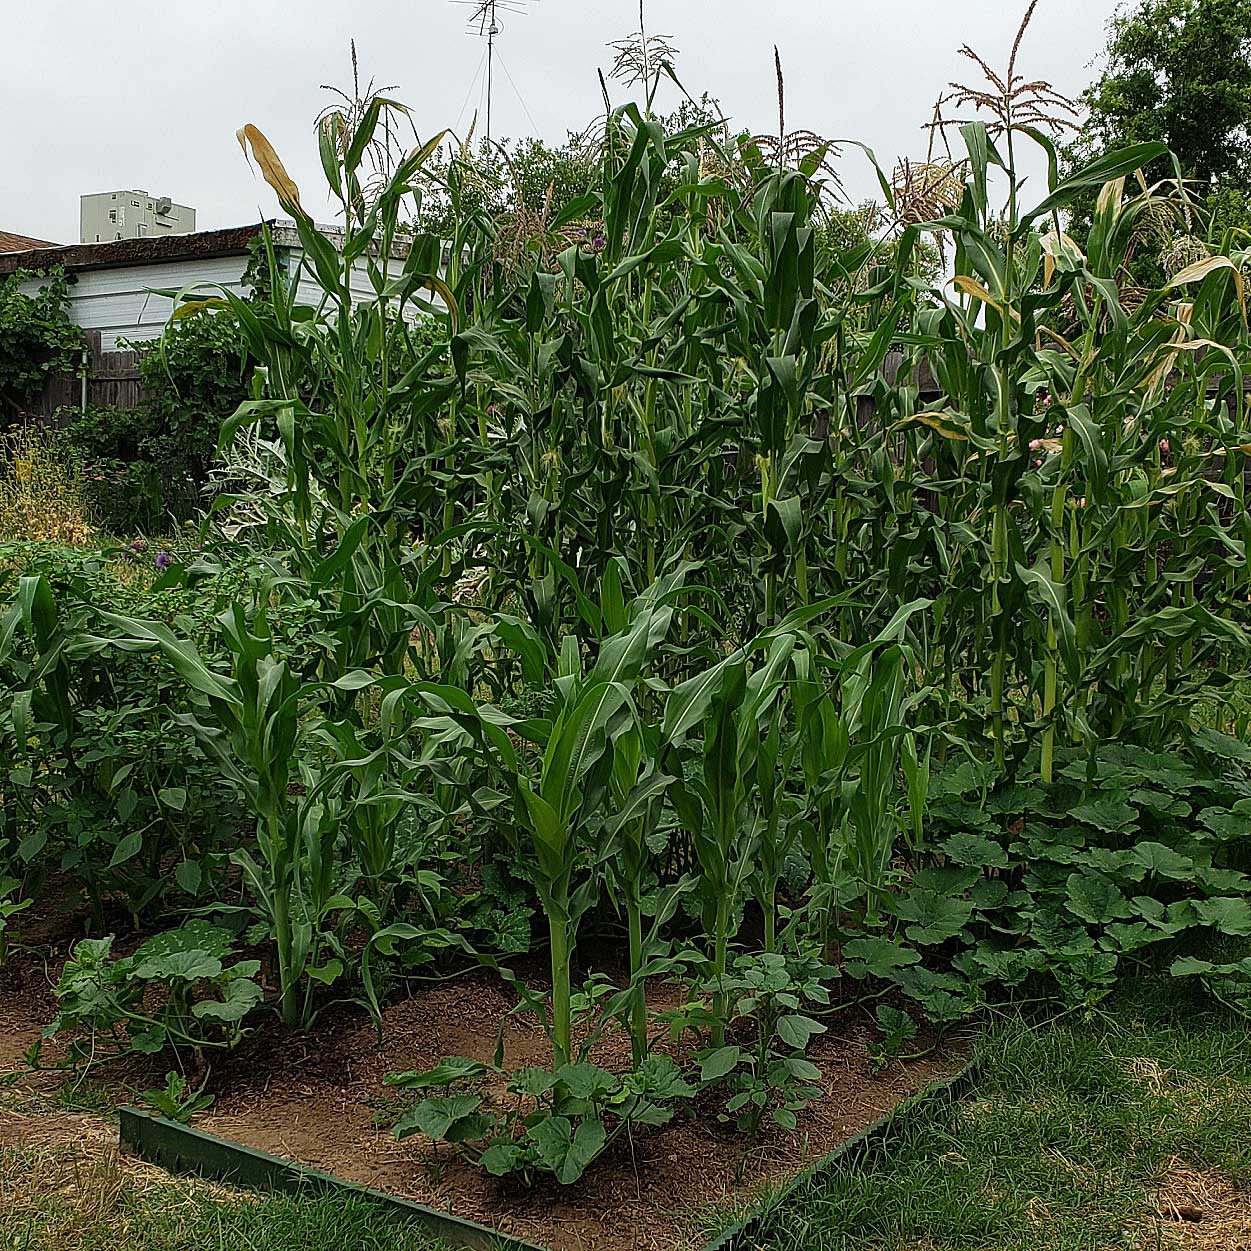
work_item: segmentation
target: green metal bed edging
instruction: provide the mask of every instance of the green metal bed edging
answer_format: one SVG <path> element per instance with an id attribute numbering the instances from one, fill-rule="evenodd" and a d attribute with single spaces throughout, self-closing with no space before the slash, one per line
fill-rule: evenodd
<path id="1" fill-rule="evenodd" d="M 746 1251 L 768 1217 L 803 1187 L 821 1174 L 854 1157 L 859 1163 L 883 1152 L 889 1146 L 899 1118 L 916 1107 L 943 1099 L 954 1100 L 961 1098 L 970 1090 L 978 1075 L 981 1062 L 975 1057 L 951 1077 L 933 1083 L 905 1099 L 883 1116 L 808 1166 L 785 1185 L 771 1194 L 740 1220 L 714 1237 L 699 1251 Z"/>
<path id="2" fill-rule="evenodd" d="M 203 1131 L 131 1108 L 119 1110 L 119 1146 L 122 1151 L 177 1174 L 188 1174 L 258 1190 L 268 1189 L 291 1193 L 312 1190 L 340 1191 L 371 1201 L 425 1228 L 432 1236 L 452 1246 L 477 1251 L 547 1251 L 541 1246 L 407 1200 L 266 1153 Z M 746 1251 L 750 1240 L 776 1208 L 820 1174 L 852 1157 L 864 1160 L 886 1149 L 900 1114 L 940 1098 L 958 1099 L 968 1091 L 977 1075 L 978 1061 L 974 1058 L 952 1077 L 931 1084 L 813 1163 L 733 1225 L 714 1237 L 700 1251 Z"/>
<path id="3" fill-rule="evenodd" d="M 399 1197 L 366 1187 L 161 1117 L 124 1107 L 119 1110 L 119 1149 L 175 1174 L 190 1174 L 255 1190 L 275 1190 L 284 1192 L 335 1191 L 369 1200 L 424 1227 L 432 1236 L 453 1247 L 482 1251 L 546 1251 L 540 1246 Z"/>

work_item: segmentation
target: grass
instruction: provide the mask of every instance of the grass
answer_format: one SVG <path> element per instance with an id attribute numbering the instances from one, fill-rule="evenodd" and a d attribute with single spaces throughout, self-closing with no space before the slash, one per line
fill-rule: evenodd
<path id="1" fill-rule="evenodd" d="M 1088 1020 L 1071 1017 L 1037 1028 L 1018 1019 L 999 1026 L 983 1044 L 981 1076 L 971 1097 L 960 1103 L 917 1109 L 903 1117 L 892 1151 L 872 1162 L 850 1163 L 777 1206 L 753 1247 L 778 1251 L 1089 1251 L 1178 1247 L 1251 1249 L 1251 1032 L 1246 1021 L 1177 985 L 1139 983 L 1119 993 Z"/>
<path id="2" fill-rule="evenodd" d="M 207 1184 L 169 1178 L 155 1170 L 119 1159 L 115 1152 L 67 1146 L 0 1150 L 0 1251 L 201 1251 L 443 1251 L 419 1227 L 395 1219 L 368 1201 L 332 1196 L 254 1196 Z"/>

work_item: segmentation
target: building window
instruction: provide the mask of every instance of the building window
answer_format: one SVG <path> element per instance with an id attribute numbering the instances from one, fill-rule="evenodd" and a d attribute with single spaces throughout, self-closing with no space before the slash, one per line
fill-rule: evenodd
<path id="1" fill-rule="evenodd" d="M 131 201 L 132 206 L 136 207 L 140 207 L 140 201 L 136 200 Z"/>
<path id="2" fill-rule="evenodd" d="M 118 221 L 118 210 L 114 209 L 110 209 L 108 215 L 110 222 L 115 223 Z"/>
<path id="3" fill-rule="evenodd" d="M 146 235 L 147 229 L 147 225 L 144 223 L 139 223 L 136 228 L 139 236 Z"/>

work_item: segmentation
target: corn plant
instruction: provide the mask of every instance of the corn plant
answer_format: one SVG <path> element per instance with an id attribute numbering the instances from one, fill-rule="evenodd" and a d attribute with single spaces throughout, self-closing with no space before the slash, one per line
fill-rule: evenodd
<path id="1" fill-rule="evenodd" d="M 602 640 L 594 664 L 584 671 L 576 639 L 566 635 L 555 677 L 556 703 L 553 716 L 523 728 L 542 751 L 533 776 L 518 768 L 508 779 L 517 801 L 514 815 L 541 903 L 547 916 L 551 953 L 553 1058 L 556 1065 L 568 1063 L 572 1055 L 571 962 L 579 920 L 595 902 L 603 886 L 604 861 L 619 848 L 604 830 L 605 807 L 612 797 L 614 770 L 624 780 L 630 763 L 637 768 L 641 713 L 638 705 L 646 666 L 668 632 L 674 612 L 661 583 L 635 603 L 633 615 L 623 630 Z M 627 812 L 645 801 L 626 799 Z M 616 767 L 618 749 L 627 763 Z M 680 576 L 671 580 L 669 590 L 680 584 Z M 637 946 L 632 957 L 642 967 Z"/>
<path id="2" fill-rule="evenodd" d="M 307 1025 L 311 1019 L 313 982 L 331 979 L 336 966 L 319 963 L 330 917 L 354 903 L 338 891 L 339 826 L 344 817 L 342 789 L 349 770 L 343 761 L 301 763 L 302 748 L 317 720 L 305 723 L 316 696 L 325 695 L 318 683 L 303 683 L 286 659 L 277 654 L 263 609 L 249 619 L 237 603 L 220 618 L 221 638 L 230 661 L 229 673 L 209 666 L 191 642 L 178 636 L 165 624 L 101 613 L 102 623 L 116 631 L 111 636 L 82 634 L 71 643 L 70 655 L 93 655 L 109 650 L 158 652 L 200 701 L 201 709 L 178 716 L 226 778 L 239 788 L 254 822 L 258 859 L 247 846 L 232 854 L 274 939 L 281 1016 L 288 1026 Z M 349 691 L 359 685 L 350 674 L 340 680 Z"/>
<path id="3" fill-rule="evenodd" d="M 702 980 L 715 988 L 708 1019 L 714 1047 L 723 1045 L 729 1014 L 729 991 L 725 981 L 731 949 L 751 883 L 760 877 L 761 845 L 768 839 L 763 879 L 780 871 L 781 851 L 778 830 L 786 778 L 779 770 L 779 706 L 785 701 L 797 649 L 815 650 L 815 642 L 801 630 L 803 622 L 831 606 L 824 604 L 797 612 L 741 649 L 676 687 L 668 697 L 661 731 L 668 771 L 674 778 L 669 791 L 677 818 L 691 841 L 699 872 L 696 890 L 707 944 L 702 963 Z M 772 915 L 773 899 L 766 903 L 766 916 Z"/>

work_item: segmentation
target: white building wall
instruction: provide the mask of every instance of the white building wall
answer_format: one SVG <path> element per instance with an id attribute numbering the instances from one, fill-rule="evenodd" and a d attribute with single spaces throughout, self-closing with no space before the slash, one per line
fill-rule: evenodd
<path id="1" fill-rule="evenodd" d="M 220 284 L 246 295 L 243 279 L 250 257 L 233 256 L 80 271 L 70 277 L 70 317 L 86 330 L 100 330 L 102 350 L 116 350 L 118 338 L 136 342 L 159 338 L 173 310 L 174 301 L 153 291 L 164 289 L 177 291 L 194 284 Z M 35 276 L 23 282 L 21 289 L 30 293 L 39 288 L 42 280 Z"/>
<path id="2" fill-rule="evenodd" d="M 297 304 L 319 307 L 325 295 L 309 263 L 304 263 L 302 250 L 293 247 L 288 254 L 288 275 L 299 266 L 299 280 L 296 297 Z M 365 304 L 377 298 L 369 275 L 368 262 L 362 259 L 353 262 L 351 284 L 353 300 Z M 387 273 L 391 279 L 398 278 L 403 271 L 404 259 L 397 258 L 392 260 Z M 422 313 L 411 301 L 406 307 L 406 319 L 411 322 L 419 319 Z M 428 300 L 437 308 L 441 309 L 444 303 L 427 290 L 418 295 Z"/>
<path id="3" fill-rule="evenodd" d="M 77 271 L 69 285 L 71 319 L 86 330 L 100 330 L 102 351 L 116 350 L 119 340 L 138 342 L 159 338 L 174 308 L 173 300 L 153 292 L 164 289 L 179 291 L 195 285 L 208 286 L 201 294 L 211 296 L 217 283 L 244 295 L 248 293 L 243 280 L 251 258 L 240 256 L 190 259 L 174 262 Z M 300 264 L 297 303 L 319 308 L 323 291 L 301 263 L 300 250 L 282 248 L 278 256 L 287 255 L 288 275 Z M 375 298 L 365 261 L 354 262 L 352 287 L 354 298 L 364 302 Z M 33 277 L 23 283 L 21 289 L 31 293 L 41 285 L 41 278 Z M 422 313 L 410 303 L 407 307 L 408 319 L 416 321 Z M 404 263 L 397 259 L 393 263 L 396 276 Z"/>

